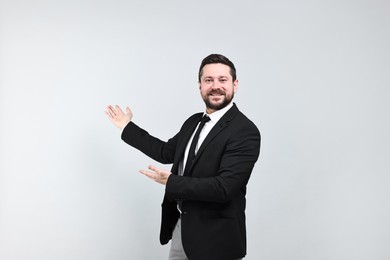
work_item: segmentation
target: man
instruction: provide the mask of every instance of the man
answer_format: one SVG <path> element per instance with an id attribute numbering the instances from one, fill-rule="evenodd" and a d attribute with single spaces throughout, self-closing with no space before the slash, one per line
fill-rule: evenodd
<path id="1" fill-rule="evenodd" d="M 223 55 L 211 54 L 202 61 L 198 76 L 200 93 L 206 105 L 206 112 L 195 114 L 186 120 L 177 134 L 166 142 L 160 140 L 150 135 L 144 130 L 132 122 L 132 113 L 128 106 L 125 112 L 118 106 L 108 106 L 106 112 L 110 120 L 118 127 L 123 129 L 122 137 L 124 141 L 160 163 L 173 164 L 170 172 L 153 166 L 139 172 L 165 186 L 165 194 L 162 206 L 162 218 L 160 236 L 160 242 L 166 245 L 172 238 L 169 260 L 227 260 L 242 259 L 246 254 L 246 228 L 245 224 L 246 186 L 255 163 L 258 159 L 260 147 L 260 134 L 256 126 L 238 110 L 237 106 L 232 101 L 238 86 L 235 65 Z"/>

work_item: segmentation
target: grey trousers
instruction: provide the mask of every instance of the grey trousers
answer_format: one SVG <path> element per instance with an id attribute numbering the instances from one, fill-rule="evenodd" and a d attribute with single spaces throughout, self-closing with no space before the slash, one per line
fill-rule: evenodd
<path id="1" fill-rule="evenodd" d="M 184 251 L 182 243 L 181 234 L 181 219 L 179 218 L 172 235 L 171 246 L 168 260 L 189 260 Z M 241 260 L 244 258 L 239 258 L 241 259 L 235 259 L 237 260 Z"/>
<path id="2" fill-rule="evenodd" d="M 175 227 L 172 235 L 170 253 L 169 251 L 169 256 L 168 260 L 189 260 L 186 255 L 183 248 L 181 236 L 181 219 L 179 218 L 177 223 Z"/>

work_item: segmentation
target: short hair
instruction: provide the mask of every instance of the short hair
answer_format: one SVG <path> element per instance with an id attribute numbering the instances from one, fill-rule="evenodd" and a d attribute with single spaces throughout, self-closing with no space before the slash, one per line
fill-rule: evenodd
<path id="1" fill-rule="evenodd" d="M 210 54 L 209 56 L 205 57 L 202 61 L 199 69 L 198 78 L 199 82 L 201 81 L 201 77 L 203 73 L 203 68 L 205 65 L 212 64 L 218 64 L 218 63 L 226 65 L 230 67 L 230 73 L 232 77 L 232 80 L 235 81 L 237 76 L 236 75 L 236 70 L 234 64 L 226 57 L 220 54 Z"/>

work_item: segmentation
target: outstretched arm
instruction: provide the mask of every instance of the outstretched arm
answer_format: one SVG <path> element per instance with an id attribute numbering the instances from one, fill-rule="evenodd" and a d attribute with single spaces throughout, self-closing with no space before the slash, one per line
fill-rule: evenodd
<path id="1" fill-rule="evenodd" d="M 132 120 L 133 114 L 129 107 L 126 107 L 126 112 L 124 112 L 117 104 L 114 109 L 113 105 L 112 107 L 110 104 L 106 109 L 105 113 L 113 124 L 119 128 L 122 129 Z"/>

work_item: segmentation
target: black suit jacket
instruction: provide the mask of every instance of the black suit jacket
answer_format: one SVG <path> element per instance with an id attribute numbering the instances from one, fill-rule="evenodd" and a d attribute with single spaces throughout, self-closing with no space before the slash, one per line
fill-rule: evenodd
<path id="1" fill-rule="evenodd" d="M 199 149 L 190 170 L 190 177 L 178 176 L 178 166 L 183 157 L 186 146 L 190 138 L 201 118 L 203 113 L 197 113 L 186 120 L 178 133 L 166 142 L 160 140 L 152 136 L 132 122 L 127 125 L 123 131 L 122 138 L 125 142 L 141 151 L 158 162 L 165 163 L 174 163 L 171 170 L 172 174 L 168 180 L 162 205 L 162 217 L 160 237 L 160 242 L 165 245 L 171 239 L 173 230 L 179 217 L 179 213 L 176 206 L 176 199 L 183 199 L 182 230 L 182 239 L 184 250 L 190 260 L 225 260 L 238 258 L 246 256 L 246 228 L 245 224 L 246 186 L 260 151 L 260 134 L 257 128 L 246 116 L 242 114 L 234 104 L 216 124 L 209 133 Z"/>

